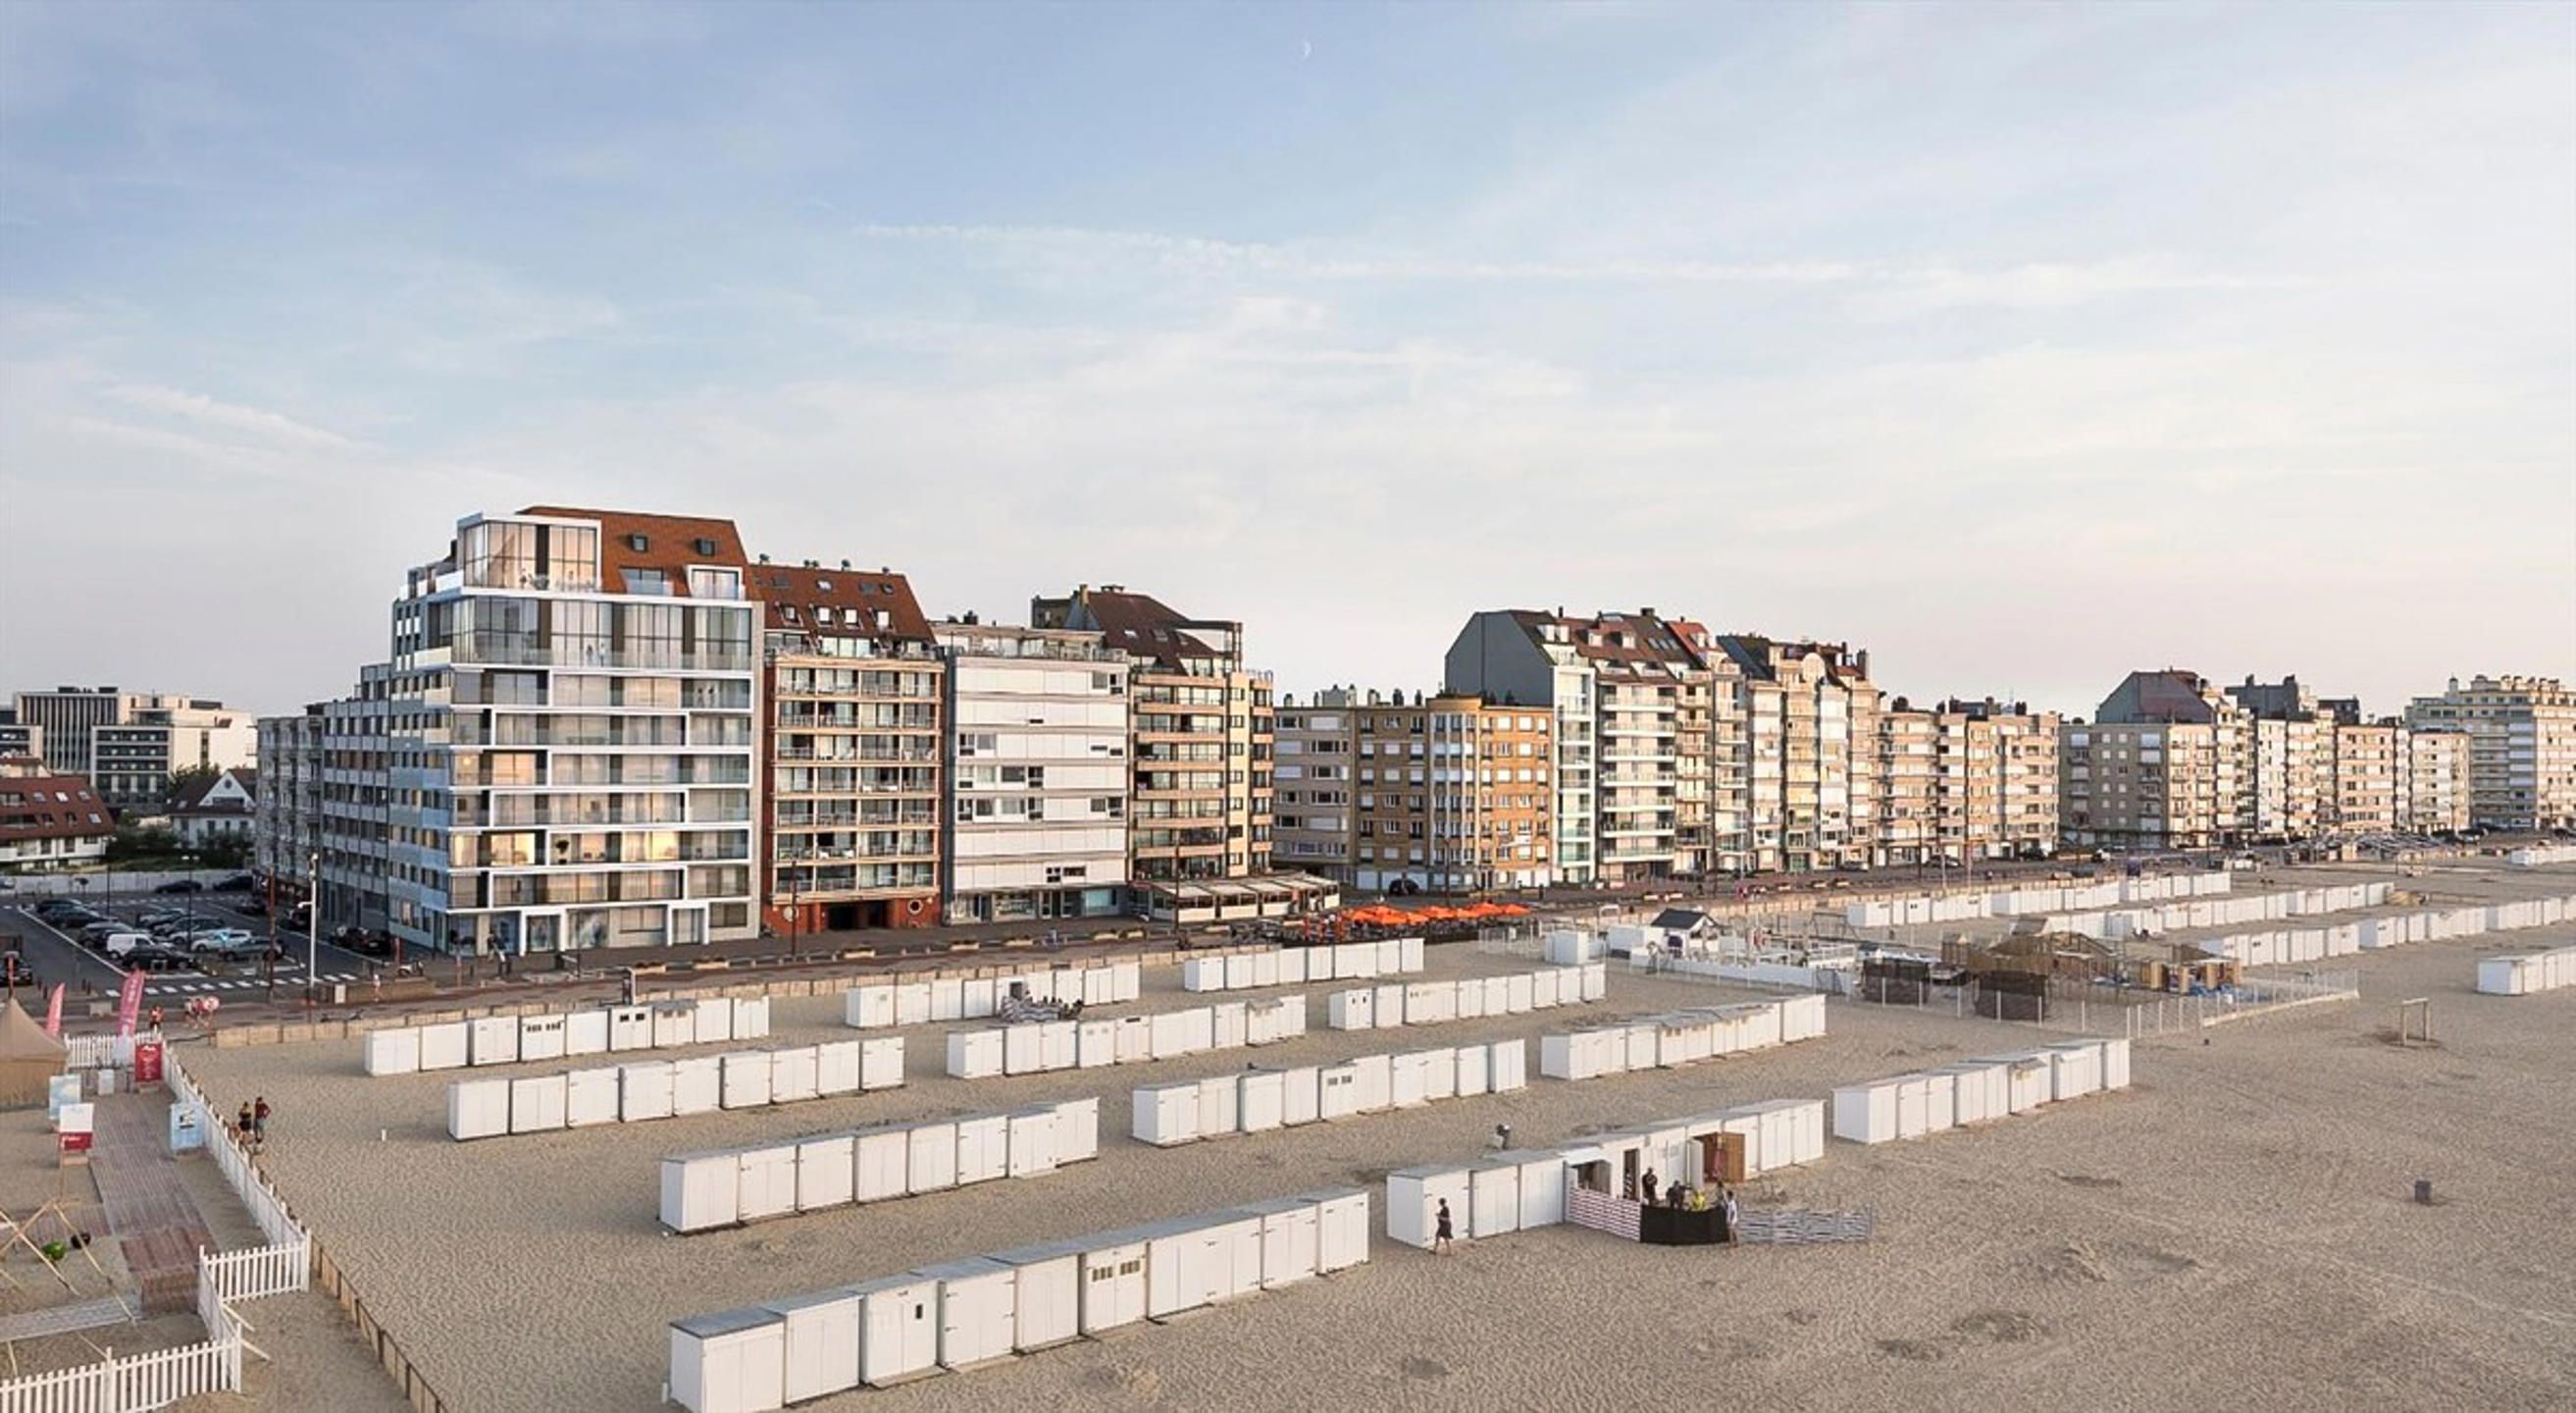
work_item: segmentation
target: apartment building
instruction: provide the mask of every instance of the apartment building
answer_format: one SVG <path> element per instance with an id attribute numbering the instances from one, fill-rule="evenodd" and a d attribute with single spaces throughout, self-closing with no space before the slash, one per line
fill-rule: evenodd
<path id="1" fill-rule="evenodd" d="M 758 794 L 759 607 L 746 593 L 747 558 L 730 520 L 539 506 L 516 514 L 467 516 L 442 556 L 412 571 L 392 611 L 392 655 L 385 674 L 391 799 L 384 889 L 390 930 L 411 945 L 481 953 L 682 945 L 756 935 Z"/>
<path id="2" fill-rule="evenodd" d="M 1380 700 L 1373 693 L 1351 711 L 1355 788 L 1354 882 L 1365 888 L 1389 889 L 1399 884 L 1437 894 L 1542 887 L 1554 878 L 1549 859 L 1553 747 L 1550 714 L 1536 706 L 1508 705 L 1457 694 Z"/>
<path id="3" fill-rule="evenodd" d="M 2248 677 L 2244 683 L 2226 689 L 2228 697 L 2252 717 L 2252 810 L 2246 825 L 2248 838 L 2270 841 L 2309 839 L 2327 830 L 2334 817 L 2334 714 L 2294 675 L 2269 685 Z"/>
<path id="4" fill-rule="evenodd" d="M 1065 597 L 1032 599 L 1031 627 L 1093 633 L 1130 661 L 1129 692 L 1132 727 L 1130 814 L 1131 880 L 1140 885 L 1257 877 L 1272 871 L 1275 715 L 1270 675 L 1244 667 L 1240 622 L 1188 618 L 1152 597 L 1118 585 L 1082 586 Z"/>
<path id="5" fill-rule="evenodd" d="M 256 873 L 289 894 L 302 893 L 312 885 L 312 862 L 323 848 L 323 817 L 320 804 L 325 703 L 314 703 L 298 714 L 259 718 L 256 725 L 262 780 L 253 815 L 253 866 Z M 382 888 L 376 890 L 381 914 Z"/>
<path id="6" fill-rule="evenodd" d="M 1619 884 L 1704 873 L 1710 850 L 1711 673 L 1674 627 L 1649 608 L 1632 613 L 1606 612 L 1583 618 L 1518 611 L 1478 613 L 1453 643 L 1446 660 L 1446 692 L 1513 706 L 1550 707 L 1558 771 L 1580 771 L 1581 786 L 1558 794 L 1558 811 L 1588 804 L 1593 817 L 1588 836 L 1556 841 L 1580 855 L 1580 863 L 1566 866 L 1565 880 Z"/>
<path id="7" fill-rule="evenodd" d="M 2065 722 L 2060 730 L 2061 804 L 2064 834 L 2072 842 L 2128 849 L 2198 848 L 2232 842 L 2244 836 L 2254 819 L 2254 727 L 2251 712 L 2196 674 L 2172 669 L 2132 672 L 2101 704 L 2094 722 Z"/>
<path id="8" fill-rule="evenodd" d="M 123 692 L 112 686 L 86 689 L 66 685 L 47 692 L 19 692 L 14 717 L 26 730 L 24 744 L 40 748 L 49 767 L 89 777 L 98 796 L 120 810 L 157 808 L 168 800 L 172 776 L 182 771 L 245 768 L 256 764 L 256 724 L 250 714 L 226 708 L 219 701 L 176 694 Z"/>
<path id="9" fill-rule="evenodd" d="M 2417 834 L 2455 833 L 2467 829 L 2472 822 L 2472 739 L 2462 730 L 2428 728 L 2406 732 L 2407 765 L 2405 775 L 2406 798 L 2405 831 Z"/>
<path id="10" fill-rule="evenodd" d="M 764 924 L 791 937 L 827 929 L 924 927 L 941 921 L 944 707 L 946 675 L 931 630 L 906 577 L 886 569 L 764 563 L 749 568 L 748 590 L 761 601 L 764 622 L 762 746 L 766 846 L 760 865 Z"/>
<path id="11" fill-rule="evenodd" d="M 2458 730 L 2470 736 L 2472 813 L 2475 824 L 2510 830 L 2576 828 L 2576 694 L 2555 677 L 2476 676 L 2465 686 L 2453 677 L 2442 695 L 2419 697 L 2408 706 L 2407 723 L 2418 730 Z"/>
<path id="12" fill-rule="evenodd" d="M 2411 760 L 2403 725 L 2393 718 L 2379 722 L 2337 720 L 2331 733 L 2334 745 L 2332 827 L 2343 836 L 2395 833 L 2401 826 L 2409 798 L 2404 772 Z"/>
<path id="13" fill-rule="evenodd" d="M 1356 792 L 1355 779 L 1356 728 L 1351 712 L 1360 697 L 1355 687 L 1319 690 L 1303 704 L 1284 694 L 1276 704 L 1273 858 L 1278 867 L 1306 872 L 1344 883 L 1355 883 Z"/>
<path id="14" fill-rule="evenodd" d="M 1954 699 L 1921 709 L 1899 698 L 1881 708 L 1877 736 L 1879 815 L 1872 861 L 1879 864 L 1963 863 L 1983 859 L 2043 856 L 2055 850 L 2059 826 L 2058 719 L 2051 713 L 2030 713 L 2024 704 Z"/>
<path id="15" fill-rule="evenodd" d="M 1550 823 L 1552 865 L 1558 882 L 1580 885 L 1609 880 L 1600 857 L 1598 686 L 1597 662 L 1578 647 L 1578 622 L 1560 611 L 1494 610 L 1474 612 L 1444 655 L 1444 692 L 1515 706 L 1523 704 L 1549 711 L 1555 793 Z"/>
<path id="16" fill-rule="evenodd" d="M 1777 640 L 1757 635 L 1717 635 L 1707 650 L 1726 659 L 1741 679 L 1741 771 L 1747 804 L 1741 841 L 1718 852 L 1747 871 L 1804 870 L 1867 866 L 1880 856 L 1875 833 L 1881 816 L 1879 726 L 1883 695 L 1868 676 L 1868 653 L 1841 643 Z"/>
<path id="17" fill-rule="evenodd" d="M 103 857 L 116 828 L 106 806 L 82 776 L 54 770 L 36 757 L 0 757 L 0 869 L 40 871 L 96 862 Z"/>
<path id="18" fill-rule="evenodd" d="M 934 626 L 946 670 L 950 754 L 946 762 L 947 863 L 943 885 L 948 920 L 981 922 L 1109 916 L 1122 911 L 1130 872 L 1130 659 L 1093 632 L 984 624 L 971 617 Z"/>

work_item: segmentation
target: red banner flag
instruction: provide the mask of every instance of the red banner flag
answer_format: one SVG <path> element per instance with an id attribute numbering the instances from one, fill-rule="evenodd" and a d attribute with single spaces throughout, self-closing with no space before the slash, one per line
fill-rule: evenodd
<path id="1" fill-rule="evenodd" d="M 136 1031 L 146 981 L 145 974 L 139 967 L 126 973 L 121 990 L 119 1006 L 117 1035 L 130 1038 Z"/>
<path id="2" fill-rule="evenodd" d="M 50 991 L 44 1028 L 48 1035 L 59 1038 L 61 1033 L 62 1012 L 65 996 L 65 984 L 58 982 Z"/>

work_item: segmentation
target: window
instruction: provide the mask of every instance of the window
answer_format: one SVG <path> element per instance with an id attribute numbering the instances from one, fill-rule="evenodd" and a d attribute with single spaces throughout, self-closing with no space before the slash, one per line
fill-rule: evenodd
<path id="1" fill-rule="evenodd" d="M 827 593 L 832 592 L 832 582 L 828 579 L 817 579 L 816 588 L 818 592 Z"/>
<path id="2" fill-rule="evenodd" d="M 692 545 L 693 550 L 700 558 L 712 558 L 718 551 L 718 547 L 715 541 L 709 538 L 701 537 L 693 540 Z"/>
<path id="3" fill-rule="evenodd" d="M 641 533 L 634 533 L 626 536 L 626 546 L 631 551 L 639 553 L 648 551 L 650 546 L 649 538 Z"/>

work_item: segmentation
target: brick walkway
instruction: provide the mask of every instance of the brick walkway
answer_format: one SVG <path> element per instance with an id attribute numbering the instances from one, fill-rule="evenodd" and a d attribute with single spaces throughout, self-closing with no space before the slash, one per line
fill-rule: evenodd
<path id="1" fill-rule="evenodd" d="M 165 1146 L 167 1096 L 118 1095 L 99 1101 L 92 1165 L 108 1227 L 135 1278 L 147 1313 L 156 1314 L 194 1309 L 198 1250 L 215 1247 L 206 1225 Z"/>

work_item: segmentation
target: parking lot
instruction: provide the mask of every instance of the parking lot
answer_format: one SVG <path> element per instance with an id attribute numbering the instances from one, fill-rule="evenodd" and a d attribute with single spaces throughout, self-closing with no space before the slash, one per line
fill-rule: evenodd
<path id="1" fill-rule="evenodd" d="M 111 896 L 104 885 L 94 895 L 73 899 L 101 915 L 142 929 L 141 917 L 157 911 L 213 921 L 246 932 L 259 943 L 274 938 L 279 950 L 272 969 L 263 947 L 235 956 L 204 954 L 189 957 L 189 965 L 147 973 L 145 995 L 151 998 L 182 998 L 194 995 L 268 996 L 274 983 L 278 995 L 292 995 L 304 980 L 306 947 L 304 935 L 289 930 L 284 921 L 249 911 L 255 900 L 249 892 L 118 893 Z M 74 992 L 114 993 L 124 983 L 127 967 L 81 940 L 77 923 L 55 928 L 20 903 L 0 912 L 0 922 L 17 940 L 26 965 L 45 985 L 66 981 Z M 364 981 L 379 962 L 325 942 L 316 950 L 319 978 L 325 984 Z"/>

